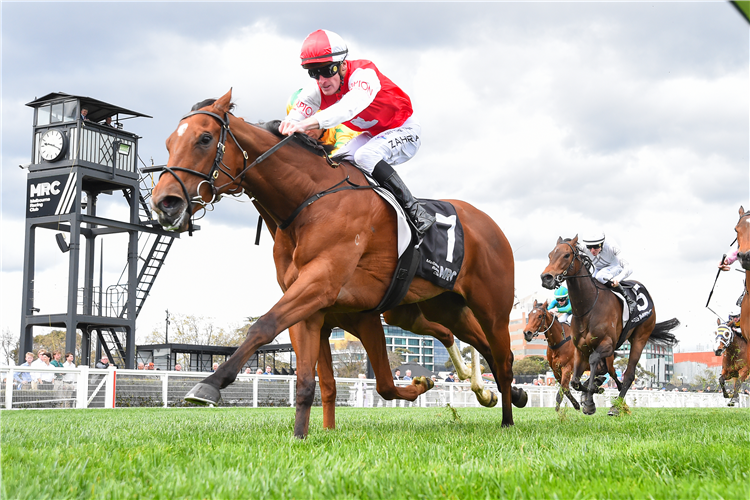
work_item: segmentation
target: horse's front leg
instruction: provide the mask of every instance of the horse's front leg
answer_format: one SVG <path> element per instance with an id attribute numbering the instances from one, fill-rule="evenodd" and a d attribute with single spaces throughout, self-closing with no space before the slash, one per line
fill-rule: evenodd
<path id="1" fill-rule="evenodd" d="M 311 317 L 322 309 L 333 305 L 341 287 L 340 283 L 331 283 L 329 267 L 325 262 L 313 267 L 305 273 L 300 272 L 299 278 L 286 291 L 280 300 L 265 314 L 250 327 L 245 340 L 230 358 L 211 375 L 193 387 L 185 397 L 186 401 L 201 404 L 218 404 L 221 390 L 233 382 L 241 368 L 260 346 L 270 343 L 278 334 L 294 325 Z M 317 328 L 313 333 L 316 338 L 316 346 L 319 345 L 321 318 Z M 318 354 L 316 349 L 314 362 Z M 343 262 L 340 267 L 346 267 Z"/>
<path id="2" fill-rule="evenodd" d="M 562 398 L 562 395 L 565 395 L 571 403 L 575 410 L 580 410 L 580 406 L 578 402 L 575 398 L 570 391 L 570 381 L 572 373 L 572 367 L 568 366 L 562 371 L 562 375 L 560 379 L 560 392 L 558 395 L 557 409 L 559 409 L 560 402 Z"/>
<path id="3" fill-rule="evenodd" d="M 570 387 L 580 392 L 585 392 L 585 388 L 581 385 L 580 379 L 583 373 L 586 364 L 582 362 L 583 358 L 582 359 L 583 353 L 576 347 L 574 352 L 573 363 L 573 367 L 571 375 Z"/>
<path id="4" fill-rule="evenodd" d="M 289 328 L 290 337 L 297 359 L 297 380 L 296 409 L 294 431 L 295 437 L 304 438 L 308 435 L 310 410 L 315 396 L 315 368 L 320 352 L 321 331 L 324 315 L 321 311 L 307 319 L 294 325 Z"/>
<path id="5" fill-rule="evenodd" d="M 596 378 L 600 369 L 600 362 L 608 356 L 612 355 L 613 348 L 611 343 L 603 340 L 596 348 L 589 357 L 590 374 L 586 390 L 582 395 L 583 413 L 589 415 L 596 413 L 596 407 L 594 401 L 594 395 L 598 390 Z"/>
<path id="6" fill-rule="evenodd" d="M 726 381 L 724 373 L 722 373 L 719 378 L 719 384 L 721 388 L 723 395 L 724 399 L 728 399 L 731 397 L 730 396 L 727 391 L 725 385 L 725 381 Z"/>
<path id="7" fill-rule="evenodd" d="M 622 382 L 618 379 L 614 365 L 614 356 L 606 358 L 607 370 L 610 376 L 615 382 L 618 391 L 622 391 Z"/>
<path id="8" fill-rule="evenodd" d="M 735 406 L 739 401 L 739 396 L 740 380 L 739 376 L 734 379 L 734 388 L 732 397 L 729 402 L 727 406 Z"/>

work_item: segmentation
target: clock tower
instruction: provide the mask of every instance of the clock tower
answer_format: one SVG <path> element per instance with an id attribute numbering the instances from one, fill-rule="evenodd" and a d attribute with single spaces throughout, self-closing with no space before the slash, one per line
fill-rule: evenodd
<path id="1" fill-rule="evenodd" d="M 28 168 L 26 207 L 25 242 L 21 332 L 19 358 L 33 349 L 34 328 L 51 327 L 66 330 L 66 351 L 80 354 L 79 364 L 91 364 L 90 354 L 94 346 L 96 359 L 105 353 L 119 368 L 134 368 L 135 350 L 135 321 L 175 236 L 162 230 L 154 221 L 146 201 L 151 194 L 138 168 L 138 135 L 125 130 L 123 122 L 135 118 L 150 118 L 150 116 L 92 98 L 61 93 L 52 93 L 28 103 L 34 110 L 31 163 L 21 167 Z M 66 299 L 59 311 L 43 310 L 37 299 L 42 294 L 35 276 L 38 230 L 54 233 L 54 240 L 68 262 L 67 284 L 55 287 Z M 104 257 L 103 242 L 97 247 L 97 237 L 120 235 L 118 242 L 127 241 L 127 260 L 119 282 L 105 286 L 103 281 Z M 103 194 L 113 198 L 122 193 L 126 202 L 119 198 L 120 210 L 107 210 L 120 218 L 104 218 L 97 213 L 97 203 Z M 99 262 L 98 287 L 95 279 L 97 253 Z M 107 253 L 118 254 L 109 244 Z"/>

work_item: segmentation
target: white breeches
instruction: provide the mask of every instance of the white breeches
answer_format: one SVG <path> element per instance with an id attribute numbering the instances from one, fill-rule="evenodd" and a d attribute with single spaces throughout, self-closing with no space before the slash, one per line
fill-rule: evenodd
<path id="1" fill-rule="evenodd" d="M 382 160 L 392 166 L 398 165 L 407 161 L 415 155 L 421 146 L 421 127 L 418 121 L 412 116 L 400 127 L 385 131 L 374 137 L 365 132 L 357 136 L 340 148 L 337 155 L 343 155 L 344 159 L 352 160 L 364 171 L 371 175 L 376 164 Z"/>
<path id="2" fill-rule="evenodd" d="M 600 283 L 605 283 L 620 275 L 623 270 L 623 268 L 619 266 L 613 266 L 611 267 L 603 268 L 595 271 L 594 276 Z"/>

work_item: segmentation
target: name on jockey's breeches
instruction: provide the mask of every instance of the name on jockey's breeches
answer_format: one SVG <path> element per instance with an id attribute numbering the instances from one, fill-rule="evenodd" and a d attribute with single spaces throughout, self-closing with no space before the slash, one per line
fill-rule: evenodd
<path id="1" fill-rule="evenodd" d="M 361 80 L 357 80 L 349 83 L 349 88 L 350 90 L 358 88 L 368 93 L 368 95 L 372 96 L 373 90 L 369 82 Z"/>
<path id="2" fill-rule="evenodd" d="M 417 136 L 408 135 L 400 137 L 387 140 L 389 141 L 389 145 L 392 149 L 396 148 L 401 145 L 408 142 L 413 143 L 417 142 L 420 138 Z"/>

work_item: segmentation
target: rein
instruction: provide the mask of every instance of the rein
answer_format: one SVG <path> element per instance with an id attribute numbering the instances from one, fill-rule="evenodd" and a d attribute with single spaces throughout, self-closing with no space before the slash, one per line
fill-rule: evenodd
<path id="1" fill-rule="evenodd" d="M 205 209 L 207 205 L 211 205 L 221 197 L 220 191 L 228 186 L 237 185 L 226 192 L 232 195 L 241 195 L 244 191 L 241 185 L 247 172 L 270 156 L 295 137 L 293 135 L 287 136 L 248 165 L 249 155 L 242 147 L 230 127 L 228 111 L 223 117 L 215 113 L 201 110 L 197 110 L 184 115 L 180 121 L 192 116 L 200 114 L 208 115 L 218 121 L 220 125 L 221 132 L 214 161 L 208 174 L 182 167 L 155 166 L 141 169 L 142 173 L 167 172 L 177 180 L 181 187 L 188 205 L 187 211 L 189 215 L 188 224 L 188 232 L 191 237 L 194 229 L 192 219 L 194 202 Z M 325 190 L 310 197 L 294 210 L 290 216 L 279 225 L 279 229 L 286 229 L 302 210 L 325 195 L 345 190 L 356 189 L 373 189 L 370 185 L 362 186 L 352 183 L 347 175 L 345 179 Z M 234 177 L 223 160 L 226 149 L 227 134 L 232 139 L 243 155 L 243 169 Z M 195 196 L 191 198 L 184 183 L 175 172 L 183 172 L 197 176 L 203 179 L 198 185 Z M 200 188 L 205 183 L 210 187 L 212 196 L 210 201 L 205 202 L 200 194 Z M 230 181 L 218 187 L 214 183 L 221 173 L 229 177 Z M 331 167 L 336 168 L 339 164 L 333 162 L 326 152 L 326 160 Z M 346 182 L 348 186 L 339 187 Z"/>
<path id="2" fill-rule="evenodd" d="M 592 263 L 588 256 L 582 256 L 576 247 L 575 249 L 568 241 L 563 241 L 569 247 L 574 256 L 569 266 L 563 273 L 556 276 L 555 280 L 560 284 L 569 279 L 578 278 L 589 278 L 593 283 L 596 290 L 596 296 L 590 308 L 586 312 L 581 315 L 573 314 L 574 317 L 579 318 L 583 318 L 593 310 L 598 300 L 600 292 L 600 288 L 597 283 L 597 282 L 590 272 L 583 275 L 568 275 L 569 272 L 572 272 L 573 267 L 576 260 L 580 261 L 583 268 L 587 269 L 592 266 Z"/>
<path id="3" fill-rule="evenodd" d="M 565 337 L 565 332 L 564 328 L 561 322 L 561 325 L 563 340 L 554 345 L 549 345 L 549 348 L 553 350 L 559 349 L 561 347 L 566 343 L 571 340 L 571 337 Z M 532 339 L 541 334 L 546 334 L 552 327 L 556 320 L 559 324 L 559 320 L 556 315 L 552 315 L 553 318 L 549 325 L 545 330 L 541 331 L 538 328 L 533 334 Z M 543 315 L 544 320 L 542 328 L 547 321 L 547 311 L 543 311 L 542 315 Z"/>

